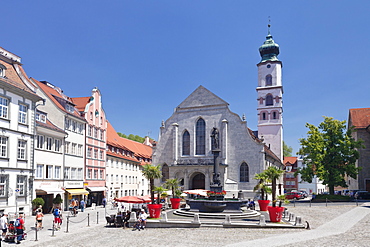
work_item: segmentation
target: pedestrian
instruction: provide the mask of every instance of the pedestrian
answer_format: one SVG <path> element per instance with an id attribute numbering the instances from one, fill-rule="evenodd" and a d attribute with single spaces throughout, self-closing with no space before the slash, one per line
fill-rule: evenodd
<path id="1" fill-rule="evenodd" d="M 146 226 L 146 223 L 148 216 L 144 209 L 141 209 L 141 211 L 138 217 L 139 219 L 141 229 L 143 229 L 144 230 Z"/>
<path id="2" fill-rule="evenodd" d="M 24 231 L 25 229 L 23 215 L 21 212 L 15 222 L 16 234 L 17 234 L 16 239 L 16 244 L 20 244 L 22 242 L 20 242 L 23 238 Z"/>
<path id="3" fill-rule="evenodd" d="M 102 200 L 103 207 L 105 208 L 106 207 L 106 203 L 107 203 L 106 197 L 105 196 Z"/>
<path id="4" fill-rule="evenodd" d="M 54 227 L 57 231 L 58 230 L 60 229 L 61 221 L 61 210 L 60 212 L 59 207 L 55 207 L 57 208 L 54 208 L 53 212 L 54 218 Z"/>
<path id="5" fill-rule="evenodd" d="M 86 205 L 85 206 L 85 201 L 82 199 L 81 198 L 80 205 L 81 212 L 84 212 L 85 207 Z"/>
<path id="6" fill-rule="evenodd" d="M 42 225 L 42 221 L 44 216 L 41 209 L 39 208 L 36 213 L 36 219 L 37 225 L 37 229 L 40 230 L 43 228 Z"/>
<path id="7" fill-rule="evenodd" d="M 6 233 L 7 233 L 8 223 L 8 215 L 7 213 L 3 213 L 2 217 L 0 219 L 0 228 L 2 231 L 2 241 L 6 240 L 5 239 Z"/>

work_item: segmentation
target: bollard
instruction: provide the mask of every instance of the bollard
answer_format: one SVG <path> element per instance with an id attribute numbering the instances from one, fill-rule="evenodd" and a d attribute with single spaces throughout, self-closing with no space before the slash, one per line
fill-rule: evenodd
<path id="1" fill-rule="evenodd" d="M 262 226 L 266 226 L 265 215 L 260 215 L 259 221 L 259 225 Z"/>
<path id="2" fill-rule="evenodd" d="M 295 220 L 295 224 L 293 225 L 297 226 L 301 226 L 302 224 L 302 220 L 300 216 L 297 216 Z"/>
<path id="3" fill-rule="evenodd" d="M 293 200 L 294 208 L 295 206 L 296 198 L 294 198 Z"/>
<path id="4" fill-rule="evenodd" d="M 225 221 L 222 223 L 225 225 L 231 225 L 231 215 L 227 214 L 226 216 L 225 214 Z"/>
<path id="5" fill-rule="evenodd" d="M 69 217 L 71 216 L 67 216 L 67 220 L 66 233 L 68 233 Z"/>
<path id="6" fill-rule="evenodd" d="M 193 223 L 201 224 L 200 223 L 200 221 L 199 214 L 195 213 L 197 214 L 194 214 L 194 218 L 192 222 Z"/>
<path id="7" fill-rule="evenodd" d="M 289 220 L 290 221 L 294 221 L 295 220 L 295 216 L 294 213 L 290 213 Z"/>
<path id="8" fill-rule="evenodd" d="M 37 232 L 38 234 L 37 221 L 35 224 L 35 230 L 36 228 L 35 233 L 35 241 L 38 241 L 38 236 Z M 1 244 L 1 240 L 0 242 Z"/>
<path id="9" fill-rule="evenodd" d="M 88 221 L 88 228 L 90 226 L 89 221 L 89 212 L 87 217 Z"/>
<path id="10" fill-rule="evenodd" d="M 97 225 L 99 221 L 99 212 L 97 212 Z"/>
<path id="11" fill-rule="evenodd" d="M 286 210 L 285 213 L 284 217 L 287 218 L 289 218 L 289 214 L 290 214 L 289 210 Z"/>
<path id="12" fill-rule="evenodd" d="M 167 212 L 164 211 L 160 214 L 162 214 L 162 216 L 160 220 L 162 222 L 167 222 L 168 220 L 167 216 Z"/>
<path id="13" fill-rule="evenodd" d="M 55 229 L 55 220 L 53 220 L 52 231 L 52 237 L 55 237 L 54 233 Z"/>
<path id="14" fill-rule="evenodd" d="M 312 199 L 310 199 L 310 204 L 309 204 L 311 208 Z"/>
<path id="15" fill-rule="evenodd" d="M 327 206 L 328 199 L 326 197 L 326 208 Z"/>
<path id="16" fill-rule="evenodd" d="M 358 201 L 356 197 L 356 206 L 358 206 Z"/>

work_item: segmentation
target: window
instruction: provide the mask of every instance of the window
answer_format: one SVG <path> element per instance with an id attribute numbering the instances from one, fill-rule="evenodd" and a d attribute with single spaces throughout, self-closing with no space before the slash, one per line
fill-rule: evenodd
<path id="1" fill-rule="evenodd" d="M 44 136 L 40 135 L 37 135 L 36 140 L 36 147 L 40 149 L 44 148 L 43 147 L 44 141 Z"/>
<path id="2" fill-rule="evenodd" d="M 182 147 L 183 151 L 182 150 L 182 155 L 190 155 L 190 135 L 188 131 L 185 131 L 183 135 Z"/>
<path id="3" fill-rule="evenodd" d="M 61 142 L 61 140 L 59 139 L 55 139 L 54 142 L 54 151 L 59 152 L 60 152 Z"/>
<path id="4" fill-rule="evenodd" d="M 76 155 L 76 148 L 77 144 L 76 143 L 72 143 L 72 148 L 71 153 L 74 155 Z"/>
<path id="5" fill-rule="evenodd" d="M 5 70 L 6 70 L 5 66 L 1 65 L 0 66 L 0 77 L 5 77 Z"/>
<path id="6" fill-rule="evenodd" d="M 94 138 L 97 138 L 98 136 L 97 131 L 98 133 L 98 129 L 96 128 L 94 128 Z"/>
<path id="7" fill-rule="evenodd" d="M 67 103 L 65 106 L 66 110 L 72 113 L 74 113 L 74 106 L 71 105 Z"/>
<path id="8" fill-rule="evenodd" d="M 65 179 L 70 179 L 70 167 L 65 167 L 64 170 L 64 175 Z"/>
<path id="9" fill-rule="evenodd" d="M 88 136 L 91 137 L 92 137 L 92 126 L 89 125 L 88 128 Z"/>
<path id="10" fill-rule="evenodd" d="M 272 106 L 273 104 L 273 96 L 271 94 L 267 94 L 266 97 L 266 106 Z"/>
<path id="11" fill-rule="evenodd" d="M 40 121 L 41 122 L 46 123 L 46 115 L 38 112 L 37 114 L 36 112 L 36 121 Z"/>
<path id="12" fill-rule="evenodd" d="M 71 179 L 77 179 L 77 168 L 71 168 Z"/>
<path id="13" fill-rule="evenodd" d="M 77 150 L 77 155 L 79 156 L 83 156 L 82 149 L 83 151 L 83 145 L 79 144 L 78 143 Z"/>
<path id="14" fill-rule="evenodd" d="M 9 100 L 5 98 L 1 97 L 0 98 L 0 117 L 3 118 L 7 118 L 8 116 L 8 108 Z"/>
<path id="15" fill-rule="evenodd" d="M 83 169 L 82 168 L 78 168 L 77 173 L 77 179 L 83 179 L 83 174 L 82 173 Z"/>
<path id="16" fill-rule="evenodd" d="M 198 120 L 196 124 L 196 155 L 205 155 L 205 122 L 202 118 Z"/>
<path id="17" fill-rule="evenodd" d="M 90 158 L 92 157 L 92 148 L 89 147 L 87 150 L 87 157 Z"/>
<path id="18" fill-rule="evenodd" d="M 26 159 L 26 155 L 27 141 L 22 140 L 18 140 L 18 159 L 24 160 Z"/>
<path id="19" fill-rule="evenodd" d="M 101 130 L 100 133 L 100 140 L 102 140 L 103 142 L 104 138 L 104 130 Z"/>
<path id="20" fill-rule="evenodd" d="M 8 141 L 8 137 L 3 137 L 3 136 L 1 137 L 0 135 L 0 157 L 2 158 L 6 158 L 7 156 L 7 149 Z"/>
<path id="21" fill-rule="evenodd" d="M 267 120 L 267 113 L 266 112 L 262 112 L 261 119 L 262 120 Z"/>
<path id="22" fill-rule="evenodd" d="M 273 115 L 272 118 L 274 119 L 278 119 L 278 112 L 275 111 L 271 114 Z"/>
<path id="23" fill-rule="evenodd" d="M 37 163 L 36 171 L 36 175 L 35 173 L 36 178 L 43 178 L 43 167 L 45 166 L 38 164 Z"/>
<path id="24" fill-rule="evenodd" d="M 265 78 L 266 80 L 266 86 L 272 86 L 272 77 L 269 73 L 268 76 L 267 74 Z"/>
<path id="25" fill-rule="evenodd" d="M 71 120 L 67 118 L 65 120 L 65 129 L 68 130 L 70 129 L 71 124 Z"/>
<path id="26" fill-rule="evenodd" d="M 46 168 L 46 178 L 50 179 L 53 178 L 52 175 L 53 170 L 53 166 L 51 165 L 47 165 Z"/>
<path id="27" fill-rule="evenodd" d="M 249 168 L 248 166 L 244 161 L 240 167 L 240 182 L 249 182 Z"/>
<path id="28" fill-rule="evenodd" d="M 119 175 L 116 175 L 116 184 L 118 184 L 119 180 Z"/>
<path id="29" fill-rule="evenodd" d="M 99 155 L 99 159 L 102 160 L 104 159 L 103 155 L 103 151 L 101 150 L 100 149 Z"/>
<path id="30" fill-rule="evenodd" d="M 27 120 L 27 106 L 23 104 L 19 104 L 19 120 L 18 118 L 19 123 L 26 124 Z"/>
<path id="31" fill-rule="evenodd" d="M 104 170 L 102 168 L 100 171 L 100 177 L 98 178 L 103 179 L 104 175 Z"/>
<path id="32" fill-rule="evenodd" d="M 94 171 L 94 179 L 97 179 L 98 177 L 98 170 L 96 168 Z"/>
<path id="33" fill-rule="evenodd" d="M 55 166 L 54 171 L 54 178 L 56 179 L 60 179 L 60 176 L 61 166 Z"/>
<path id="34" fill-rule="evenodd" d="M 53 139 L 50 137 L 46 137 L 46 149 L 50 151 L 52 150 Z"/>
<path id="35" fill-rule="evenodd" d="M 165 182 L 168 178 L 169 180 L 169 168 L 167 164 L 164 164 L 162 167 L 162 182 Z"/>
<path id="36" fill-rule="evenodd" d="M 17 189 L 19 190 L 18 195 L 19 196 L 25 196 L 26 180 L 26 176 L 20 175 L 18 175 L 17 178 Z"/>
<path id="37" fill-rule="evenodd" d="M 8 176 L 10 175 L 0 175 L 0 197 L 7 197 L 8 193 Z"/>
<path id="38" fill-rule="evenodd" d="M 71 121 L 72 125 L 72 131 L 75 132 L 76 132 L 77 126 L 77 122 L 75 121 Z"/>
<path id="39" fill-rule="evenodd" d="M 88 169 L 87 172 L 87 178 L 90 179 L 92 178 L 92 169 Z"/>
<path id="40" fill-rule="evenodd" d="M 94 159 L 97 159 L 98 157 L 98 149 L 94 149 Z"/>

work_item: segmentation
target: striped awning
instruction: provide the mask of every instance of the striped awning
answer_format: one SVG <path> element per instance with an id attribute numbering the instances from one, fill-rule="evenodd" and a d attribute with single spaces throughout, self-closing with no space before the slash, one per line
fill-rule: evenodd
<path id="1" fill-rule="evenodd" d="M 90 193 L 86 190 L 84 189 L 66 189 L 67 192 L 72 195 L 86 195 Z"/>

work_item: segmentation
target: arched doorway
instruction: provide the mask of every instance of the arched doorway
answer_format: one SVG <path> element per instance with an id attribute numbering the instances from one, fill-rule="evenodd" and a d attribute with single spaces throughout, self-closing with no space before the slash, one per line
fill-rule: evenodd
<path id="1" fill-rule="evenodd" d="M 205 175 L 201 173 L 196 173 L 193 177 L 191 181 L 191 189 L 205 189 Z"/>

